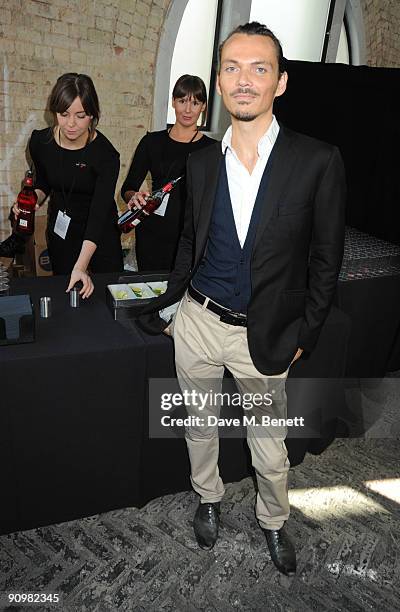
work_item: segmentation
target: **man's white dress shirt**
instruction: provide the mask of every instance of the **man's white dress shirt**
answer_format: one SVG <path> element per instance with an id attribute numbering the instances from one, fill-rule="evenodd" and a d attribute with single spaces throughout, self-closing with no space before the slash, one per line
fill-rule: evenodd
<path id="1" fill-rule="evenodd" d="M 251 174 L 239 159 L 231 144 L 232 134 L 232 126 L 228 128 L 224 136 L 221 144 L 223 153 L 225 153 L 227 175 L 230 195 L 235 223 L 240 245 L 243 247 L 245 241 L 261 179 L 270 155 L 279 133 L 280 127 L 274 115 L 272 121 L 267 131 L 258 142 L 258 158 L 255 166 Z"/>

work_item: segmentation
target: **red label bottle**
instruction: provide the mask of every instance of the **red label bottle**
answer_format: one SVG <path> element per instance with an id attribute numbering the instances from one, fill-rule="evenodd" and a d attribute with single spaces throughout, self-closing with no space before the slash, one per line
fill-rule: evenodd
<path id="1" fill-rule="evenodd" d="M 145 198 L 146 202 L 145 206 L 141 208 L 134 208 L 123 213 L 118 220 L 118 224 L 122 232 L 126 234 L 152 213 L 160 206 L 165 196 L 172 191 L 175 185 L 182 177 L 179 177 L 169 182 L 160 189 L 153 192 Z"/>
<path id="2" fill-rule="evenodd" d="M 33 186 L 33 176 L 31 171 L 28 171 L 24 179 L 23 187 L 17 197 L 17 202 L 20 213 L 17 218 L 15 229 L 16 233 L 27 236 L 33 234 L 34 230 L 35 213 L 35 209 L 37 201 L 37 196 Z"/>

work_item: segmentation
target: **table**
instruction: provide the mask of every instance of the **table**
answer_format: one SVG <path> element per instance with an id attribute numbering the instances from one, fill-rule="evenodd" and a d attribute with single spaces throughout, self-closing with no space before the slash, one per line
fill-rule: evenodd
<path id="1" fill-rule="evenodd" d="M 400 246 L 382 240 L 351 227 L 346 227 L 345 247 L 343 262 L 338 283 L 335 302 L 338 307 L 350 316 L 352 325 L 349 341 L 345 375 L 350 378 L 381 378 L 388 372 L 400 370 Z"/>
<path id="2" fill-rule="evenodd" d="M 143 424 L 145 363 L 143 357 L 145 347 L 140 335 L 133 330 L 129 333 L 112 319 L 104 301 L 104 287 L 110 277 L 96 278 L 96 293 L 77 310 L 69 307 L 69 296 L 65 294 L 67 278 L 59 277 L 17 280 L 13 285 L 15 293 L 30 293 L 38 313 L 38 297 L 46 295 L 52 297 L 53 315 L 49 320 L 36 316 L 37 340 L 31 344 L 0 347 L 1 396 L 0 427 L 1 490 L 0 529 L 4 532 L 67 520 L 114 508 L 140 504 L 140 458 Z"/>

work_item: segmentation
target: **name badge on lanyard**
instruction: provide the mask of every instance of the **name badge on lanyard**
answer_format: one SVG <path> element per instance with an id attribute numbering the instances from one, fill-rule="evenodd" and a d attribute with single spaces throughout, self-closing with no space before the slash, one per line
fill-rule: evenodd
<path id="1" fill-rule="evenodd" d="M 56 222 L 54 228 L 54 233 L 61 237 L 61 238 L 65 240 L 68 229 L 71 219 L 65 212 L 59 210 L 57 215 Z"/>

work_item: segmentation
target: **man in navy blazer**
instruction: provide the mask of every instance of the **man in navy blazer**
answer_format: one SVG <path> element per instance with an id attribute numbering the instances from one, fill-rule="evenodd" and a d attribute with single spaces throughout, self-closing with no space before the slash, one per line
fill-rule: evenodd
<path id="1" fill-rule="evenodd" d="M 273 100 L 284 93 L 288 79 L 280 43 L 271 31 L 261 24 L 254 22 L 237 27 L 221 45 L 217 89 L 231 117 L 231 125 L 221 142 L 190 156 L 187 167 L 187 209 L 175 265 L 166 293 L 145 309 L 140 325 L 151 333 L 165 332 L 174 336 L 177 375 L 182 390 L 220 392 L 224 368 L 231 370 L 240 392 L 264 397 L 262 405 L 254 401 L 247 420 L 247 438 L 257 478 L 256 516 L 265 535 L 272 559 L 279 571 L 291 576 L 296 570 L 295 550 L 284 528 L 289 512 L 287 477 L 289 466 L 284 442 L 286 407 L 285 382 L 290 366 L 304 352 L 313 350 L 332 303 L 343 254 L 344 232 L 345 178 L 341 157 L 336 147 L 294 132 L 278 124 L 273 114 Z M 202 412 L 203 423 L 187 427 L 185 433 L 191 465 L 191 483 L 201 499 L 194 520 L 195 537 L 202 548 L 212 549 L 218 537 L 220 509 L 224 488 L 218 469 L 219 437 L 214 417 L 219 415 L 220 406 L 210 402 Z M 158 311 L 180 299 L 180 304 L 171 326 L 158 316 Z M 187 403 L 188 416 L 199 416 L 198 407 Z M 277 427 L 268 426 L 271 417 L 279 417 Z"/>

